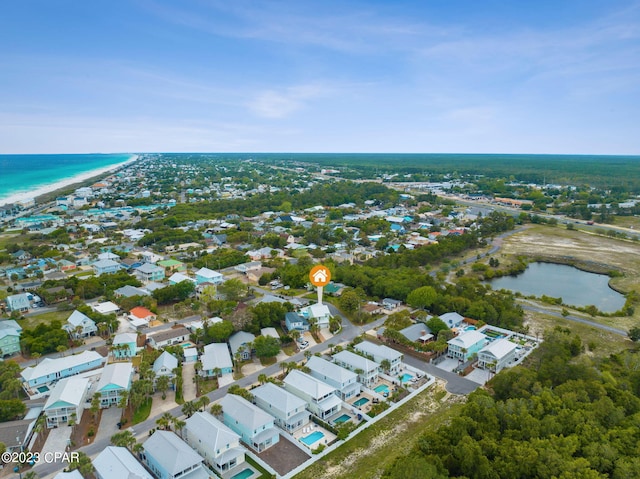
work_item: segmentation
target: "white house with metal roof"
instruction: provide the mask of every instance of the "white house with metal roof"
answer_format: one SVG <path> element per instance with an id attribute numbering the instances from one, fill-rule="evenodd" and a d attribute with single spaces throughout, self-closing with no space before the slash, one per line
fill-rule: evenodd
<path id="1" fill-rule="evenodd" d="M 184 440 L 205 459 L 206 463 L 216 472 L 222 474 L 232 470 L 237 466 L 244 463 L 246 449 L 240 445 L 240 436 L 234 432 L 220 421 L 207 412 L 197 412 L 187 419 L 182 434 Z"/>
<path id="2" fill-rule="evenodd" d="M 495 373 L 499 372 L 515 359 L 517 345 L 507 339 L 502 338 L 493 341 L 487 345 L 478 352 L 478 367 L 489 370 Z"/>
<path id="3" fill-rule="evenodd" d="M 72 376 L 102 366 L 105 359 L 101 355 L 94 351 L 85 351 L 79 354 L 63 357 L 55 359 L 47 358 L 42 359 L 36 366 L 25 368 L 21 373 L 25 390 L 30 396 L 37 395 L 47 395 L 50 393 L 48 386 L 63 378 Z"/>
<path id="4" fill-rule="evenodd" d="M 221 284 L 224 280 L 224 276 L 220 273 L 202 266 L 195 274 L 196 276 L 196 283 L 199 284 L 207 282 L 217 285 L 217 284 Z"/>
<path id="5" fill-rule="evenodd" d="M 156 376 L 156 380 L 160 376 L 166 376 L 172 379 L 175 377 L 175 373 L 173 372 L 178 366 L 178 359 L 167 351 L 164 351 L 154 362 L 152 368 Z"/>
<path id="6" fill-rule="evenodd" d="M 204 346 L 204 352 L 200 358 L 202 366 L 199 375 L 206 377 L 212 377 L 233 373 L 233 366 L 227 343 L 212 343 Z"/>
<path id="7" fill-rule="evenodd" d="M 74 469 L 73 471 L 67 472 L 60 472 L 53 477 L 53 479 L 84 479 L 82 475 L 80 473 L 78 469 Z M 99 478 L 97 479 L 101 479 L 103 478 Z"/>
<path id="8" fill-rule="evenodd" d="M 29 297 L 27 293 L 21 293 L 19 294 L 11 295 L 6 298 L 7 311 L 11 312 L 14 311 L 27 312 L 31 307 Z"/>
<path id="9" fill-rule="evenodd" d="M 333 355 L 334 362 L 340 366 L 355 372 L 358 376 L 358 381 L 364 386 L 369 388 L 375 385 L 378 381 L 379 373 L 381 369 L 379 364 L 369 359 L 349 351 L 345 350 Z"/>
<path id="10" fill-rule="evenodd" d="M 268 382 L 251 391 L 254 397 L 255 404 L 262 409 L 275 417 L 275 424 L 291 434 L 309 423 L 310 418 L 310 414 L 307 410 L 307 402 L 288 391 L 272 383 Z"/>
<path id="11" fill-rule="evenodd" d="M 128 449 L 124 447 L 108 446 L 92 461 L 95 471 L 95 475 L 97 479 L 152 479 L 151 475 L 136 459 Z"/>
<path id="12" fill-rule="evenodd" d="M 279 434 L 278 430 L 275 426 L 275 418 L 247 400 L 239 396 L 232 394 L 228 394 L 220 400 L 223 410 L 223 422 L 240 436 L 243 442 L 257 452 L 262 452 L 278 442 L 279 442 Z"/>
<path id="13" fill-rule="evenodd" d="M 122 391 L 129 391 L 131 386 L 133 375 L 133 365 L 130 363 L 114 363 L 106 365 L 97 386 L 96 392 L 101 395 L 101 407 L 106 408 L 115 405 L 117 406 L 122 396 Z"/>
<path id="14" fill-rule="evenodd" d="M 341 409 L 342 401 L 336 393 L 336 388 L 325 383 L 324 382 L 298 370 L 293 370 L 284 378 L 284 388 L 297 396 L 307 402 L 309 410 L 318 417 L 325 420 L 335 414 Z"/>
<path id="15" fill-rule="evenodd" d="M 89 379 L 77 376 L 63 379 L 57 382 L 42 411 L 46 417 L 46 423 L 48 428 L 57 427 L 63 423 L 68 423 L 71 419 L 78 423 L 81 419 L 88 391 L 89 383 Z"/>
<path id="16" fill-rule="evenodd" d="M 157 479 L 209 479 L 209 475 L 203 466 L 204 459 L 187 444 L 171 431 L 156 431 L 143 445 L 143 450 L 142 459 L 145 464 Z"/>
<path id="17" fill-rule="evenodd" d="M 354 346 L 355 350 L 367 356 L 372 357 L 374 361 L 380 364 L 385 360 L 389 362 L 390 366 L 389 370 L 389 374 L 393 375 L 398 373 L 402 364 L 403 358 L 403 354 L 385 345 L 380 345 L 367 341 L 362 341 Z"/>
<path id="18" fill-rule="evenodd" d="M 79 311 L 75 310 L 69 317 L 66 324 L 61 327 L 75 339 L 95 335 L 98 329 L 94 321 L 84 314 Z"/>
<path id="19" fill-rule="evenodd" d="M 328 361 L 320 357 L 312 356 L 305 365 L 310 369 L 310 375 L 336 388 L 336 393 L 341 399 L 346 400 L 361 393 L 361 385 L 358 381 L 357 374 L 334 363 Z"/>
<path id="20" fill-rule="evenodd" d="M 316 320 L 317 324 L 319 328 L 328 328 L 330 322 L 331 314 L 327 305 L 317 303 L 301 309 L 300 314 L 308 320 Z"/>
<path id="21" fill-rule="evenodd" d="M 487 336 L 476 330 L 467 331 L 448 341 L 448 347 L 447 356 L 464 361 L 468 360 L 472 355 L 478 353 L 488 342 Z"/>
<path id="22" fill-rule="evenodd" d="M 22 328 L 15 320 L 4 320 L 0 322 L 0 357 L 8 356 L 19 353 L 21 350 L 20 343 L 20 339 Z"/>

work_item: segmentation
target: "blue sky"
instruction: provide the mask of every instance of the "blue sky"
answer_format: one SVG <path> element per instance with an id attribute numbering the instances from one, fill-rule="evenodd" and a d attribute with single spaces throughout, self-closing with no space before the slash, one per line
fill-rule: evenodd
<path id="1" fill-rule="evenodd" d="M 519 1 L 435 0 L 354 1 L 134 0 L 31 0 L 1 2 L 0 20 L 0 153 L 142 152 L 147 151 L 274 152 L 426 152 L 640 154 L 640 0 Z"/>

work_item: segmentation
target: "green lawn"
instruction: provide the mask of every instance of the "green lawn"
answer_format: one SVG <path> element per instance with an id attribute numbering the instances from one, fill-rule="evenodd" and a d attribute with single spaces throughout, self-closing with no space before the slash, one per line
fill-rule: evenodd
<path id="1" fill-rule="evenodd" d="M 55 320 L 57 320 L 64 324 L 69 316 L 71 315 L 72 311 L 54 311 L 32 316 L 26 317 L 18 321 L 21 326 L 25 329 L 31 329 L 35 327 L 40 324 L 47 324 Z"/>
<path id="2" fill-rule="evenodd" d="M 199 396 L 204 395 L 218 388 L 218 381 L 214 377 L 209 379 L 198 379 L 198 388 Z"/>
<path id="3" fill-rule="evenodd" d="M 152 398 L 148 397 L 143 404 L 136 410 L 135 410 L 133 414 L 132 425 L 138 424 L 146 420 L 149 416 L 151 411 L 152 403 Z"/>

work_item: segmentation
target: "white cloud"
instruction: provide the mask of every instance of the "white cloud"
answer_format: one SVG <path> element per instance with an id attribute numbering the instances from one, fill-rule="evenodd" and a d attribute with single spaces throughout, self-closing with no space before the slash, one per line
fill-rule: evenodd
<path id="1" fill-rule="evenodd" d="M 328 94 L 329 88 L 319 85 L 312 85 L 303 85 L 286 88 L 280 91 L 273 90 L 273 89 L 260 92 L 248 105 L 249 109 L 255 114 L 260 117 L 275 119 L 286 118 L 304 107 L 310 101 Z"/>

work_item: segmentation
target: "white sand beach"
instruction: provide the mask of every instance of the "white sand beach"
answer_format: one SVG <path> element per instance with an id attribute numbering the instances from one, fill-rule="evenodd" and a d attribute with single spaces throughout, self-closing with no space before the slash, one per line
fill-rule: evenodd
<path id="1" fill-rule="evenodd" d="M 17 203 L 21 202 L 28 201 L 44 194 L 50 193 L 69 186 L 78 183 L 112 172 L 138 160 L 138 155 L 132 155 L 129 159 L 123 162 L 106 167 L 85 172 L 69 178 L 34 189 L 16 193 L 4 198 L 0 198 L 0 206 L 7 204 Z"/>

